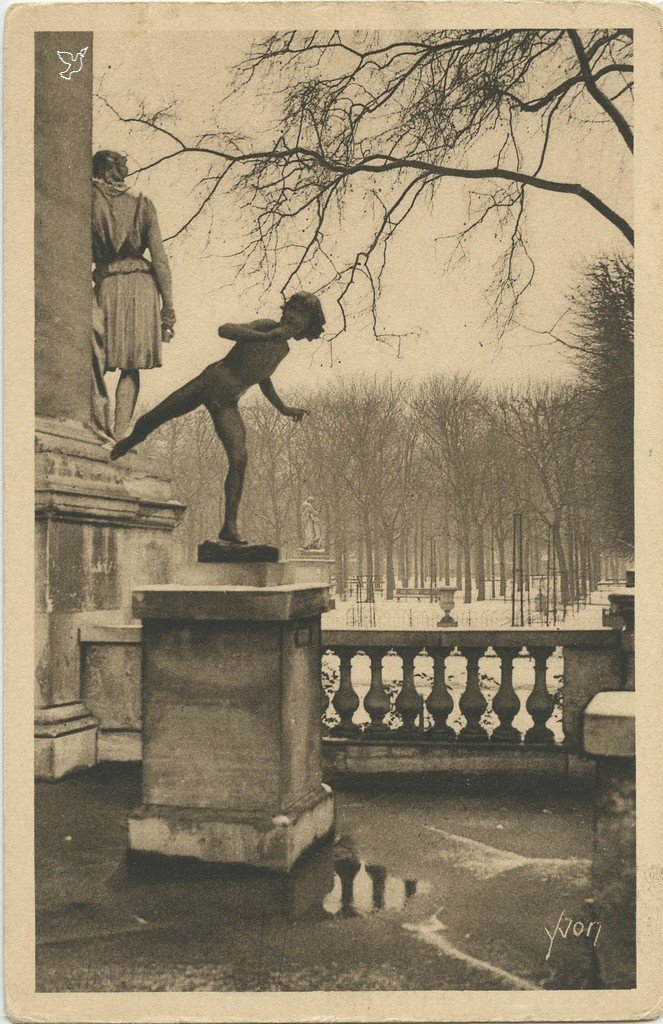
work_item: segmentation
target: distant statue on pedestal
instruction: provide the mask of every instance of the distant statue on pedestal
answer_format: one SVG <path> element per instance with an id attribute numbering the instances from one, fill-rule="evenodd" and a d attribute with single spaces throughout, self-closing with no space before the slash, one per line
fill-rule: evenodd
<path id="1" fill-rule="evenodd" d="M 323 545 L 322 542 L 322 532 L 319 517 L 315 507 L 313 497 L 309 496 L 302 504 L 301 509 L 301 518 L 304 550 L 321 550 Z"/>

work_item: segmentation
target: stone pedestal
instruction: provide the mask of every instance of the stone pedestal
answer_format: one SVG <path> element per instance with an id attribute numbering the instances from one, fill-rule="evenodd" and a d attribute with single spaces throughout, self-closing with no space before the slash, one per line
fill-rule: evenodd
<path id="1" fill-rule="evenodd" d="M 597 777 L 594 854 L 592 870 L 594 902 L 593 908 L 602 929 L 594 951 L 601 981 L 606 988 L 617 989 L 634 988 L 636 983 L 636 869 L 635 756 L 635 695 L 633 691 L 601 692 L 592 699 L 584 714 L 584 750 L 596 759 Z"/>
<path id="2" fill-rule="evenodd" d="M 334 563 L 334 559 L 329 559 L 326 552 L 322 549 L 310 549 L 300 548 L 297 558 L 288 560 L 288 564 L 294 568 L 298 582 L 318 584 L 329 586 L 331 582 L 331 573 Z"/>
<path id="3" fill-rule="evenodd" d="M 97 726 L 114 734 L 126 710 L 125 679 L 113 673 L 104 678 L 102 690 L 85 693 L 81 678 L 80 630 L 92 626 L 110 626 L 131 621 L 131 588 L 141 582 L 165 582 L 171 579 L 172 533 L 184 507 L 171 499 L 171 486 L 151 461 L 131 455 L 122 466 L 109 462 L 107 446 L 90 428 L 72 421 L 43 419 L 37 420 L 35 501 L 36 533 L 36 584 L 35 777 L 48 780 L 97 763 Z M 139 736 L 129 727 L 127 734 L 139 756 Z"/>
<path id="4" fill-rule="evenodd" d="M 327 587 L 286 582 L 290 570 L 286 563 L 252 564 L 238 566 L 207 564 L 193 567 L 190 579 L 168 586 L 144 588 L 134 593 L 134 613 L 143 621 L 143 806 L 129 819 L 129 844 L 132 851 L 224 863 L 238 863 L 287 872 L 302 852 L 333 829 L 333 796 L 322 782 L 320 712 L 320 615 L 330 605 Z"/>

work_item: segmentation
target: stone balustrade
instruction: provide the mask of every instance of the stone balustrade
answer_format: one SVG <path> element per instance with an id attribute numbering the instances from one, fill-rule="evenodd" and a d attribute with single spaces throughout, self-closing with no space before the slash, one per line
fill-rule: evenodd
<path id="1" fill-rule="evenodd" d="M 459 769 L 479 773 L 501 767 L 520 772 L 580 769 L 589 763 L 582 746 L 583 711 L 597 692 L 624 689 L 623 638 L 618 630 L 607 628 L 577 630 L 508 628 L 485 630 L 425 630 L 329 629 L 322 632 L 321 723 L 325 764 L 335 771 L 397 772 Z M 142 631 L 137 625 L 111 628 L 91 627 L 80 633 L 83 695 L 100 723 L 99 752 L 101 759 L 140 758 L 141 655 Z"/>
<path id="2" fill-rule="evenodd" d="M 322 687 L 327 699 L 322 719 L 325 736 L 365 741 L 378 740 L 488 744 L 496 746 L 551 746 L 563 744 L 571 749 L 580 749 L 582 712 L 595 692 L 623 687 L 618 636 L 610 629 L 575 630 L 517 629 L 421 631 L 343 630 L 324 630 Z"/>

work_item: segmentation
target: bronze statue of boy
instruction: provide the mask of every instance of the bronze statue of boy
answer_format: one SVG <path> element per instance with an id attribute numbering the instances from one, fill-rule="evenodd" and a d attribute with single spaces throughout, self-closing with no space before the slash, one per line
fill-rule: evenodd
<path id="1" fill-rule="evenodd" d="M 299 291 L 285 301 L 280 322 L 268 319 L 257 320 L 244 324 L 224 324 L 218 328 L 219 335 L 236 343 L 224 358 L 208 366 L 198 377 L 184 385 L 150 411 L 137 420 L 131 433 L 116 444 L 111 453 L 111 460 L 122 457 L 164 423 L 190 412 L 202 405 L 209 411 L 217 434 L 227 454 L 229 466 L 225 482 L 225 519 L 218 538 L 230 544 L 246 544 L 238 535 L 237 519 L 248 458 L 245 427 L 237 404 L 239 399 L 251 386 L 258 384 L 264 395 L 280 413 L 300 422 L 308 410 L 285 406 L 275 390 L 270 376 L 289 352 L 288 339 L 317 339 L 322 333 L 325 320 L 320 302 L 314 294 Z"/>

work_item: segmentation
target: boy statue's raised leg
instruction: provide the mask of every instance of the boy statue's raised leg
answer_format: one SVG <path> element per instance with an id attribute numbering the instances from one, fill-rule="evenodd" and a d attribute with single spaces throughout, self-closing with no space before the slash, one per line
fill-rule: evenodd
<path id="1" fill-rule="evenodd" d="M 157 428 L 170 420 L 187 414 L 202 404 L 204 395 L 198 378 L 179 388 L 149 412 L 142 416 L 137 420 L 131 433 L 116 443 L 110 454 L 110 459 L 115 460 L 124 456 L 134 447 L 145 440 Z"/>

